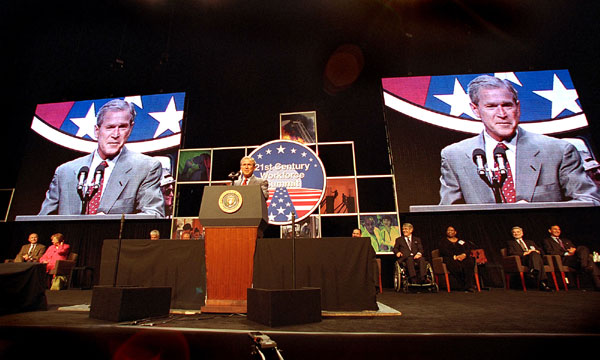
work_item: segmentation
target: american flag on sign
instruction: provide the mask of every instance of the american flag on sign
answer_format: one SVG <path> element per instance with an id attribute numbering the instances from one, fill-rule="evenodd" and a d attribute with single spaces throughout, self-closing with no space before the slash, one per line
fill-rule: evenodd
<path id="1" fill-rule="evenodd" d="M 293 214 L 296 221 L 300 221 L 309 216 L 319 205 L 324 195 L 326 180 L 325 172 L 321 162 L 312 149 L 303 144 L 287 140 L 276 140 L 263 145 L 250 154 L 257 162 L 256 175 L 269 181 L 269 198 L 267 202 L 269 223 L 276 225 L 287 225 L 291 223 Z"/>
<path id="2" fill-rule="evenodd" d="M 270 222 L 290 222 L 292 214 L 293 213 L 296 219 L 303 218 L 311 213 L 315 204 L 318 204 L 322 195 L 322 191 L 310 189 L 303 189 L 278 187 L 278 188 L 269 191 L 270 197 L 267 203 Z"/>

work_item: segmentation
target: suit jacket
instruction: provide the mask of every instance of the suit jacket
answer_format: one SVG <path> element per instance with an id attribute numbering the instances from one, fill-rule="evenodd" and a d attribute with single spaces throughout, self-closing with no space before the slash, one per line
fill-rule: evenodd
<path id="1" fill-rule="evenodd" d="M 507 242 L 507 251 L 508 255 L 516 255 L 522 257 L 525 251 L 523 250 L 521 246 L 515 239 L 511 239 L 511 240 Z M 533 246 L 536 250 L 540 250 L 542 249 L 538 248 L 534 241 L 525 239 L 523 239 L 526 245 L 528 250 Z"/>
<path id="2" fill-rule="evenodd" d="M 579 153 L 573 145 L 566 141 L 525 131 L 519 127 L 516 149 L 516 162 L 517 170 L 516 201 L 524 200 L 528 202 L 552 202 L 573 200 L 580 201 L 589 201 L 600 206 L 600 191 L 593 181 L 585 173 Z M 440 205 L 445 205 L 463 202 L 469 204 L 496 203 L 492 189 L 478 176 L 476 164 L 472 161 L 472 153 L 475 148 L 485 149 L 483 133 L 479 135 L 448 146 L 441 151 Z"/>
<path id="3" fill-rule="evenodd" d="M 252 175 L 252 176 L 248 178 L 248 182 L 247 185 L 260 185 L 263 193 L 264 198 L 267 199 L 269 198 L 268 185 L 268 181 L 264 179 L 258 177 L 253 174 Z M 236 186 L 241 186 L 243 181 L 244 177 L 245 176 L 241 175 L 237 179 L 233 181 L 233 185 Z"/>
<path id="4" fill-rule="evenodd" d="M 162 167 L 159 161 L 145 155 L 130 151 L 124 146 L 107 183 L 103 188 L 103 194 L 97 211 L 109 214 L 127 214 L 138 213 L 151 214 L 164 217 L 164 201 L 160 186 L 160 179 L 162 172 Z M 39 215 L 46 215 L 56 212 L 61 215 L 76 215 L 81 213 L 81 201 L 77 191 L 78 180 L 77 175 L 82 166 L 91 166 L 93 153 L 61 165 L 56 170 L 41 208 Z"/>
<path id="5" fill-rule="evenodd" d="M 420 252 L 424 256 L 424 252 L 421 239 L 413 235 L 412 238 L 412 245 L 410 249 L 403 235 L 396 239 L 393 251 L 394 254 L 401 252 L 403 255 L 403 257 L 413 256 Z"/>
<path id="6" fill-rule="evenodd" d="M 46 246 L 42 244 L 38 243 L 37 242 L 35 248 L 30 256 L 32 257 L 34 262 L 39 262 L 40 257 L 44 254 L 46 250 Z M 28 254 L 31 244 L 29 243 L 30 244 L 23 245 L 21 249 L 14 259 L 15 262 L 24 262 L 23 256 Z"/>
<path id="7" fill-rule="evenodd" d="M 564 245 L 565 249 L 562 249 L 559 243 L 552 238 L 548 237 L 543 240 L 543 245 L 545 254 L 550 255 L 558 255 L 563 256 L 567 249 L 572 247 L 575 248 L 577 247 L 569 240 L 564 238 L 560 238 Z"/>

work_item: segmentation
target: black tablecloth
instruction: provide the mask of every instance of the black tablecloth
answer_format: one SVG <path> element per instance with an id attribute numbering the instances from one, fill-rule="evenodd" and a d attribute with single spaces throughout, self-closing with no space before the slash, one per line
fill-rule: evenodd
<path id="1" fill-rule="evenodd" d="M 179 309 L 199 309 L 204 305 L 206 286 L 206 275 L 204 255 L 204 240 L 122 240 L 117 281 L 117 285 L 154 286 L 168 286 L 172 288 L 171 307 Z M 102 249 L 100 273 L 100 285 L 112 285 L 114 280 L 115 261 L 118 240 L 105 240 Z"/>
<path id="2" fill-rule="evenodd" d="M 374 268 L 375 254 L 368 239 L 362 238 L 322 238 L 318 239 L 295 239 L 296 277 L 296 288 L 307 287 L 321 287 L 321 301 L 323 310 L 336 311 L 377 310 L 375 285 L 374 280 Z M 254 262 L 253 287 L 267 289 L 292 289 L 292 239 L 258 239 Z"/>
<path id="3" fill-rule="evenodd" d="M 37 263 L 2 263 L 0 266 L 0 314 L 4 314 L 37 310 L 47 310 L 47 301 L 45 293 L 47 284 L 46 265 Z"/>

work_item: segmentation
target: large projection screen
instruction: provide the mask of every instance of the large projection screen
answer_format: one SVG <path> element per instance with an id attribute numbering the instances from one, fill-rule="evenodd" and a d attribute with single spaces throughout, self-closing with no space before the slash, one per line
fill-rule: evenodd
<path id="1" fill-rule="evenodd" d="M 435 210 L 468 209 L 499 208 L 513 205 L 504 203 L 504 198 L 495 197 L 493 177 L 499 169 L 493 155 L 484 157 L 486 181 L 481 175 L 473 154 L 476 147 L 486 151 L 483 122 L 471 105 L 468 90 L 469 83 L 481 75 L 487 75 L 501 79 L 510 84 L 518 94 L 518 114 L 519 128 L 510 140 L 515 146 L 506 151 L 508 161 L 515 170 L 516 205 L 525 204 L 536 207 L 553 206 L 596 206 L 600 204 L 599 183 L 599 166 L 588 128 L 588 123 L 569 72 L 565 70 L 386 78 L 382 79 L 384 112 L 389 138 L 398 195 L 399 212 L 418 211 L 430 208 Z M 500 104 L 500 116 L 505 116 L 505 104 Z M 451 145 L 446 151 L 442 162 L 442 150 Z"/>
<path id="2" fill-rule="evenodd" d="M 102 106 L 116 99 L 122 100 L 132 105 L 136 114 L 134 122 L 124 146 L 113 160 L 111 172 L 107 174 L 98 211 L 107 214 L 137 214 L 160 218 L 172 216 L 174 177 L 178 151 L 181 141 L 185 102 L 185 92 L 147 95 L 42 104 L 36 106 L 27 145 L 27 151 L 23 158 L 16 188 L 16 193 L 11 212 L 11 219 L 28 218 L 39 215 L 59 215 L 57 219 L 82 215 L 81 195 L 78 188 L 81 184 L 81 169 L 88 166 L 88 177 L 84 194 L 91 194 L 96 167 L 91 159 L 98 156 L 99 143 L 98 138 L 103 139 L 95 120 Z M 58 204 L 46 213 L 41 206 L 52 195 Z M 110 146 L 120 146 L 112 144 L 111 133 L 104 137 Z"/>

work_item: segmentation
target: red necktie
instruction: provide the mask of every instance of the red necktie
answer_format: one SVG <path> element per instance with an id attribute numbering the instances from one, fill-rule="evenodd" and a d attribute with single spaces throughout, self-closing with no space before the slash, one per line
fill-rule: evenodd
<path id="1" fill-rule="evenodd" d="M 516 203 L 516 194 L 514 182 L 510 165 L 509 161 L 505 161 L 505 167 L 507 172 L 507 176 L 503 184 L 502 188 L 502 192 L 504 199 L 506 203 Z M 497 147 L 500 147 L 507 151 L 507 146 L 502 143 L 498 143 Z M 498 165 L 496 162 L 496 167 Z"/>
<path id="2" fill-rule="evenodd" d="M 103 175 L 102 177 L 99 186 L 99 188 L 97 192 L 90 201 L 88 205 L 88 214 L 92 215 L 97 213 L 103 189 L 104 177 Z M 107 168 L 109 164 L 105 161 L 104 161 L 100 164 L 103 165 Z"/>
<path id="3" fill-rule="evenodd" d="M 243 186 L 247 185 L 247 179 L 245 176 L 242 184 L 243 185 L 245 185 Z"/>

